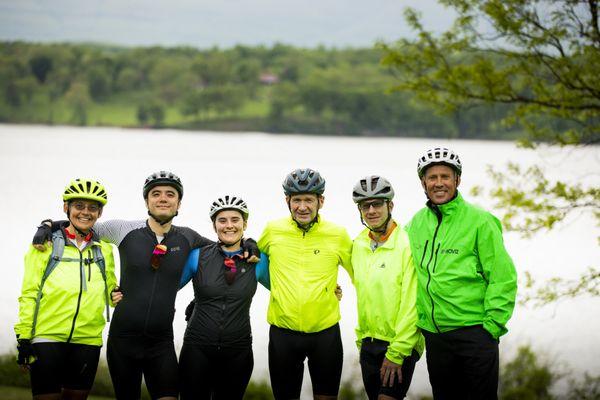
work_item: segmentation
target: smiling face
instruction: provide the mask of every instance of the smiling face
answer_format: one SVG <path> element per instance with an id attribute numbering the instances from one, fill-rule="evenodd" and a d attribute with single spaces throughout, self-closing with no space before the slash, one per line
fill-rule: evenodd
<path id="1" fill-rule="evenodd" d="M 242 214 L 236 210 L 224 210 L 217 214 L 213 224 L 214 229 L 218 237 L 219 241 L 228 245 L 234 244 L 240 241 L 247 226 L 246 221 L 244 221 Z"/>
<path id="2" fill-rule="evenodd" d="M 383 226 L 386 222 L 393 208 L 393 202 L 389 201 L 389 202 L 385 199 L 367 199 L 358 203 L 358 208 L 365 223 L 372 229 L 377 229 Z"/>
<path id="3" fill-rule="evenodd" d="M 64 203 L 64 211 L 68 215 L 70 223 L 74 225 L 79 230 L 83 232 L 88 232 L 93 226 L 102 213 L 102 208 L 98 202 L 89 200 L 79 199 L 75 199 Z"/>
<path id="4" fill-rule="evenodd" d="M 322 208 L 324 201 L 324 197 L 316 194 L 295 194 L 297 195 L 287 196 L 286 200 L 288 203 L 292 217 L 299 225 L 309 225 L 316 217 L 319 209 Z"/>
<path id="5" fill-rule="evenodd" d="M 460 178 L 452 168 L 446 165 L 433 165 L 427 169 L 422 179 L 422 185 L 425 190 L 428 197 L 433 203 L 437 205 L 444 204 L 450 201 L 455 197 L 457 189 L 460 183 Z"/>
<path id="6" fill-rule="evenodd" d="M 148 193 L 146 200 L 146 205 L 148 210 L 156 219 L 165 219 L 173 217 L 177 212 L 180 206 L 180 202 L 179 195 L 176 189 L 171 186 L 165 185 L 160 185 L 152 188 Z"/>

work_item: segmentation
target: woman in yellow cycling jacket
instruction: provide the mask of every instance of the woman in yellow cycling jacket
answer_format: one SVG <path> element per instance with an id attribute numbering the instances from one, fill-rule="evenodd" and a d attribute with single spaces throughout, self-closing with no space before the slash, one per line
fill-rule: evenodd
<path id="1" fill-rule="evenodd" d="M 15 326 L 18 343 L 18 363 L 25 369 L 30 369 L 33 398 L 54 399 L 66 398 L 73 399 L 86 399 L 95 378 L 102 342 L 102 331 L 108 317 L 109 296 L 116 284 L 111 244 L 100 242 L 91 227 L 100 216 L 108 197 L 103 186 L 97 180 L 75 179 L 66 188 L 63 195 L 64 209 L 69 221 L 53 235 L 53 247 L 41 253 L 31 247 L 25 257 L 25 269 L 21 295 L 19 299 L 19 321 Z"/>

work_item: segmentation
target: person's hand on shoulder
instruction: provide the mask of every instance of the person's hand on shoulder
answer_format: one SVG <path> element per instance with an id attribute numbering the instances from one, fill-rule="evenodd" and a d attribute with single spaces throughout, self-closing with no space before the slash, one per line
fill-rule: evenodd
<path id="1" fill-rule="evenodd" d="M 251 263 L 256 263 L 260 261 L 260 251 L 258 247 L 257 243 L 253 238 L 242 239 L 242 246 L 244 258 L 247 261 Z"/>
<path id="2" fill-rule="evenodd" d="M 42 221 L 36 232 L 33 237 L 32 244 L 37 250 L 42 252 L 46 250 L 47 243 L 52 241 L 52 220 L 47 219 Z"/>

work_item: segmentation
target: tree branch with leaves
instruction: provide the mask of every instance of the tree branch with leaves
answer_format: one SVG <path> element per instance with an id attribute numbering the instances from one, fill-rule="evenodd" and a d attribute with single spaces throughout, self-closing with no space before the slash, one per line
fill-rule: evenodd
<path id="1" fill-rule="evenodd" d="M 425 29 L 417 12 L 411 9 L 405 11 L 406 21 L 418 35 L 414 40 L 402 39 L 393 44 L 379 43 L 383 54 L 382 63 L 394 73 L 398 83 L 391 90 L 411 92 L 420 101 L 430 104 L 441 113 L 452 114 L 475 106 L 510 105 L 508 113 L 502 122 L 505 126 L 522 127 L 523 135 L 518 139 L 521 146 L 543 150 L 547 145 L 570 146 L 597 146 L 600 142 L 600 81 L 598 70 L 600 63 L 600 38 L 598 0 L 438 0 L 444 5 L 452 9 L 457 16 L 452 26 L 442 34 L 435 34 Z M 574 213 L 590 213 L 600 225 L 600 189 L 595 182 L 587 186 L 546 177 L 539 165 L 525 169 L 511 162 L 503 172 L 490 168 L 488 172 L 494 184 L 491 190 L 475 187 L 474 194 L 490 196 L 501 213 L 505 227 L 528 237 L 537 232 L 551 229 Z M 536 288 L 529 274 L 524 301 L 540 304 L 585 293 L 599 295 L 600 271 L 591 266 L 580 278 L 573 281 L 554 278 Z"/>

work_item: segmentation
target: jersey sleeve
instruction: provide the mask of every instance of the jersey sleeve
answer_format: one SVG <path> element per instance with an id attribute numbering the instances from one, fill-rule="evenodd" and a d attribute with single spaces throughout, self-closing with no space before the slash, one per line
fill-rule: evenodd
<path id="1" fill-rule="evenodd" d="M 113 244 L 119 246 L 127 234 L 133 230 L 146 226 L 146 220 L 140 220 L 131 221 L 123 220 L 107 220 L 109 221 L 97 222 L 95 223 L 93 229 L 100 238 L 102 240 Z"/>
<path id="2" fill-rule="evenodd" d="M 386 358 L 397 364 L 402 364 L 405 357 L 410 356 L 414 348 L 421 354 L 424 346 L 422 335 L 416 325 L 417 321 L 416 301 L 417 293 L 417 281 L 413 259 L 408 246 L 402 255 L 402 274 L 397 283 L 401 288 L 399 309 L 396 317 L 395 336 L 391 341 L 386 353 Z"/>
<path id="3" fill-rule="evenodd" d="M 267 255 L 261 252 L 260 257 L 260 261 L 257 263 L 255 268 L 257 281 L 261 284 L 268 290 L 270 290 L 270 284 L 269 263 L 269 259 Z"/>
<path id="4" fill-rule="evenodd" d="M 105 271 L 106 279 L 107 293 L 110 305 L 114 307 L 116 305 L 112 303 L 111 293 L 117 285 L 117 280 L 115 272 L 115 265 L 112 245 L 108 243 L 104 243 L 102 246 L 102 252 L 105 262 Z"/>
<path id="5" fill-rule="evenodd" d="M 185 263 L 180 282 L 179 289 L 183 288 L 193 277 L 197 273 L 198 269 L 198 264 L 200 252 L 200 248 L 194 248 L 190 253 Z"/>
<path id="6" fill-rule="evenodd" d="M 209 239 L 202 236 L 198 233 L 195 231 L 190 229 L 190 232 L 192 236 L 191 247 L 194 249 L 202 248 L 209 245 L 214 244 L 215 242 Z"/>
<path id="7" fill-rule="evenodd" d="M 31 245 L 25 257 L 25 267 L 21 293 L 19 300 L 19 320 L 14 328 L 15 333 L 21 338 L 27 339 L 31 339 L 31 334 L 33 322 L 33 316 L 35 308 L 37 295 L 40 287 L 44 271 L 51 253 L 51 247 L 42 252 L 38 251 Z"/>

